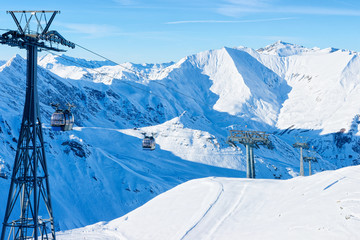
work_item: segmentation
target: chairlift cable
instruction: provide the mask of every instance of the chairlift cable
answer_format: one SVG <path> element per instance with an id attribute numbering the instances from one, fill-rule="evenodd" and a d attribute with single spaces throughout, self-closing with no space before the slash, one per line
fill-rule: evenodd
<path id="1" fill-rule="evenodd" d="M 150 79 L 140 72 L 135 71 L 106 57 L 76 43 L 73 43 L 78 47 L 95 55 L 115 64 L 135 74 L 135 75 L 143 77 L 146 80 L 150 80 Z M 197 102 L 201 101 L 210 111 L 214 108 L 208 104 L 203 100 L 199 98 L 200 99 L 195 99 L 195 98 L 184 93 L 178 90 L 168 86 L 158 81 L 151 81 L 152 83 L 160 85 L 166 88 L 166 89 L 170 89 L 190 99 L 191 99 L 197 103 Z M 79 63 L 71 60 L 60 55 L 50 50 L 44 50 L 55 55 L 59 57 L 75 64 L 83 67 L 87 69 L 109 77 L 112 79 L 116 79 L 116 77 L 112 76 L 107 73 L 104 74 L 103 72 L 95 70 L 96 69 L 90 69 L 84 64 Z M 171 103 L 169 99 L 161 96 L 152 92 L 152 91 L 144 89 L 134 85 L 129 82 L 122 81 L 118 81 L 120 82 L 128 85 L 132 87 L 148 93 L 158 97 L 167 101 Z M 183 106 L 182 106 L 178 103 L 175 101 L 173 101 L 174 104 L 179 106 L 181 110 L 183 108 L 185 107 Z M 212 120 L 207 118 L 208 120 L 212 122 Z"/>
<path id="2" fill-rule="evenodd" d="M 102 55 L 91 50 L 76 43 L 75 44 L 75 45 L 82 49 L 91 53 L 108 61 L 120 66 L 121 67 L 137 75 L 142 77 L 146 80 L 150 80 L 150 79 L 140 72 L 136 71 L 116 62 Z M 172 90 L 196 102 L 200 101 L 207 107 L 212 111 L 212 107 L 206 103 L 206 102 L 201 99 L 197 99 L 182 92 L 178 90 L 168 86 L 158 81 L 151 81 L 152 83 L 160 85 L 164 87 Z M 43 50 L 48 52 L 61 58 L 67 61 L 83 67 L 87 69 L 89 67 L 85 65 L 78 62 L 73 61 L 58 54 L 53 51 L 47 49 L 43 49 Z M 152 92 L 153 91 L 146 90 L 136 86 L 124 81 L 119 81 L 121 82 L 128 85 L 132 87 L 148 93 L 151 94 L 168 101 L 169 99 L 166 98 Z M 109 74 L 98 71 L 94 69 L 88 69 L 99 74 L 108 76 L 112 79 L 113 79 L 117 78 L 114 76 L 110 76 Z M 174 101 L 175 105 L 176 104 L 182 108 L 182 106 Z M 6 31 L 10 29 L 0 29 Z"/>
<path id="3" fill-rule="evenodd" d="M 91 53 L 95 55 L 113 63 L 137 75 L 139 75 L 145 79 L 147 80 L 151 80 L 150 79 L 140 72 L 138 72 L 127 67 L 112 60 L 102 55 L 91 50 L 76 43 L 75 44 L 75 45 L 82 49 Z M 178 93 L 186 97 L 190 98 L 196 102 L 199 100 L 203 102 L 206 106 L 207 105 L 205 102 L 200 99 L 196 99 L 191 96 L 188 95 L 181 92 L 162 83 L 157 81 L 152 81 L 153 83 L 158 84 L 164 87 L 169 88 Z"/>
<path id="4" fill-rule="evenodd" d="M 75 44 L 75 45 L 82 49 L 91 53 L 108 61 L 120 66 L 121 67 L 133 73 L 142 77 L 146 80 L 150 80 L 150 79 L 140 72 L 136 71 L 116 62 L 102 55 L 91 50 L 76 43 Z M 157 81 L 151 81 L 152 83 L 157 84 L 172 90 L 180 94 L 197 102 L 200 100 L 206 106 L 210 109 L 212 109 L 208 104 L 201 99 L 195 99 L 195 98 L 175 89 Z M 46 49 L 43 49 L 46 51 L 52 54 L 62 58 L 68 61 L 76 64 L 81 66 L 85 68 L 89 68 L 86 65 L 73 61 L 58 54 L 57 54 L 50 50 Z M 149 91 L 133 85 L 127 82 L 121 81 L 121 82 L 130 86 L 146 92 L 150 94 L 158 96 L 160 98 L 167 100 L 169 100 L 159 95 L 155 94 L 151 91 Z M 95 70 L 96 69 L 91 69 L 91 70 L 100 74 L 104 75 L 105 74 L 103 72 Z M 110 76 L 109 74 L 105 73 L 107 76 L 113 79 L 115 78 L 114 76 Z M 0 29 L 0 30 L 4 30 L 6 31 L 9 29 Z"/>

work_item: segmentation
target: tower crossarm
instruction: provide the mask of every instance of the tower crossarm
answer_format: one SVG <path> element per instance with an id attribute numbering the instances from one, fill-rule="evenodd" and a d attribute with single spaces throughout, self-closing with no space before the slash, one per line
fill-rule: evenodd
<path id="1" fill-rule="evenodd" d="M 258 147 L 258 145 L 264 145 L 268 147 L 272 146 L 268 136 L 270 136 L 264 132 L 258 131 L 254 131 L 234 130 L 230 130 L 230 136 L 228 137 L 228 141 L 231 142 L 237 142 L 244 145 L 249 145 L 253 146 Z"/>
<path id="2" fill-rule="evenodd" d="M 295 148 L 298 148 L 309 149 L 309 147 L 308 143 L 304 142 L 297 142 L 293 144 L 294 149 Z"/>
<path id="3" fill-rule="evenodd" d="M 43 34 L 38 35 L 37 38 L 41 40 L 44 40 L 56 43 L 61 44 L 68 47 L 73 48 L 75 48 L 75 44 L 67 40 L 56 31 L 50 31 Z"/>
<path id="4" fill-rule="evenodd" d="M 272 145 L 271 142 L 268 137 L 269 135 L 264 132 L 258 131 L 231 130 L 230 131 L 230 135 L 227 140 L 227 143 L 231 146 L 236 147 L 236 143 L 239 143 L 245 146 L 246 150 L 246 163 L 246 174 L 247 178 L 255 178 L 255 166 L 254 147 L 259 149 L 259 145 L 264 145 L 270 149 L 272 149 Z"/>
<path id="5" fill-rule="evenodd" d="M 38 47 L 39 51 L 44 50 L 51 50 L 59 52 L 66 51 L 52 44 L 56 44 L 71 48 L 75 48 L 75 44 L 67 40 L 60 34 L 56 31 L 49 31 L 49 28 L 56 14 L 61 13 L 58 11 L 7 11 L 12 17 L 17 26 L 18 30 L 11 30 L 5 33 L 0 36 L 0 44 L 5 44 L 9 45 L 13 47 L 17 47 L 25 49 L 30 45 Z M 48 20 L 47 16 L 50 12 L 51 16 Z M 18 16 L 20 13 L 20 19 Z"/>
<path id="6" fill-rule="evenodd" d="M 306 162 L 310 161 L 313 162 L 317 162 L 317 158 L 315 157 L 303 157 L 303 160 Z"/>

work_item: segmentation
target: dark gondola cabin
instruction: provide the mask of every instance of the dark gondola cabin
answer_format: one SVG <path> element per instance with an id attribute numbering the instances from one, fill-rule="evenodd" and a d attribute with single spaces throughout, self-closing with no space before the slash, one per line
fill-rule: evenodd
<path id="1" fill-rule="evenodd" d="M 0 177 L 5 179 L 9 179 L 8 178 L 7 174 L 0 169 Z"/>
<path id="2" fill-rule="evenodd" d="M 72 105 L 70 106 L 69 104 L 69 109 L 64 110 L 60 109 L 58 109 L 59 104 L 55 105 L 56 104 L 52 105 L 56 107 L 56 108 L 55 112 L 52 114 L 51 119 L 51 124 L 52 130 L 57 131 L 69 131 L 73 129 L 74 119 L 74 117 L 70 110 L 70 107 L 74 107 Z"/>
<path id="3" fill-rule="evenodd" d="M 155 140 L 153 136 L 149 137 L 150 136 L 145 136 L 143 140 L 142 146 L 143 150 L 155 150 L 155 146 L 156 146 Z"/>

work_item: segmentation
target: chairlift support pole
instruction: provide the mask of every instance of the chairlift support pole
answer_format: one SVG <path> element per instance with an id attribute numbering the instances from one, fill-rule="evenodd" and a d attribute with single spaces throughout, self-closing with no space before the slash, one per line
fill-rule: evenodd
<path id="1" fill-rule="evenodd" d="M 246 177 L 249 178 L 253 178 L 252 175 L 252 165 L 251 163 L 252 161 L 250 149 L 252 149 L 252 148 L 249 144 L 245 144 L 246 150 L 246 157 L 247 163 L 246 167 L 247 165 Z"/>
<path id="2" fill-rule="evenodd" d="M 313 175 L 312 174 L 312 162 L 317 162 L 317 158 L 314 156 L 306 156 L 308 157 L 303 157 L 305 162 L 308 162 L 309 164 L 309 176 Z"/>
<path id="3" fill-rule="evenodd" d="M 250 150 L 250 168 L 251 172 L 250 174 L 252 177 L 253 178 L 257 177 L 255 175 L 255 169 L 254 154 L 254 149 L 251 145 Z"/>
<path id="4" fill-rule="evenodd" d="M 304 148 L 300 147 L 300 175 L 303 176 L 304 176 L 304 168 L 303 153 L 303 149 Z"/>
<path id="5" fill-rule="evenodd" d="M 47 166 L 39 106 L 39 102 L 37 84 L 37 53 L 43 49 L 57 51 L 65 51 L 61 49 L 53 47 L 51 43 L 58 43 L 71 48 L 75 48 L 74 44 L 64 39 L 55 31 L 48 32 L 51 23 L 55 16 L 60 11 L 7 11 L 13 18 L 19 30 L 6 32 L 0 36 L 0 44 L 4 44 L 22 49 L 26 49 L 27 55 L 26 92 L 24 110 L 12 174 L 10 187 L 1 234 L 1 240 L 5 240 L 5 235 L 9 235 L 6 239 L 26 240 L 24 239 L 55 239 L 55 230 L 49 183 Z M 46 13 L 53 13 L 50 21 L 45 23 L 46 26 L 43 29 L 42 24 L 36 14 L 45 16 Z M 30 33 L 31 19 L 37 22 L 37 30 L 45 29 L 41 32 Z M 21 25 L 21 21 L 19 22 L 15 14 L 22 14 L 26 19 L 24 28 Z M 39 214 L 43 215 L 47 214 L 46 218 L 41 218 Z M 19 204 L 20 210 L 14 208 Z M 25 14 L 32 14 L 27 18 Z M 19 213 L 20 217 L 14 216 Z"/>
<path id="6" fill-rule="evenodd" d="M 303 149 L 309 149 L 309 147 L 307 143 L 307 142 L 298 141 L 292 145 L 294 146 L 292 147 L 296 148 L 300 148 L 300 176 L 304 176 L 304 162 L 303 153 Z"/>
<path id="7" fill-rule="evenodd" d="M 228 138 L 227 142 L 232 146 L 236 146 L 235 142 L 237 142 L 245 146 L 246 150 L 247 165 L 246 170 L 247 168 L 247 172 L 246 174 L 247 178 L 255 178 L 255 169 L 254 152 L 253 148 L 256 147 L 258 148 L 258 145 L 264 145 L 270 149 L 271 149 L 271 142 L 268 137 L 269 135 L 264 132 L 256 131 L 230 130 L 230 135 Z"/>

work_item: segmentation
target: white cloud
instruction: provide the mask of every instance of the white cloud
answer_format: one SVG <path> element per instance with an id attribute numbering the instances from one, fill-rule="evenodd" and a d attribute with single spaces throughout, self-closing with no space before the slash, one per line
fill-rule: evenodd
<path id="1" fill-rule="evenodd" d="M 127 5 L 125 6 L 133 5 L 137 4 L 137 1 L 133 0 L 112 0 L 116 3 L 119 3 L 121 5 Z"/>
<path id="2" fill-rule="evenodd" d="M 305 14 L 324 15 L 334 15 L 353 16 L 360 16 L 360 10 L 350 9 L 329 8 L 313 7 L 288 7 L 286 8 L 281 8 L 280 7 L 279 12 L 285 12 L 294 13 Z"/>
<path id="3" fill-rule="evenodd" d="M 168 22 L 165 24 L 180 24 L 199 23 L 243 23 L 262 22 L 279 21 L 295 19 L 297 18 L 289 17 L 285 17 L 287 18 L 275 18 L 261 19 L 257 19 L 239 20 L 192 20 L 178 21 Z"/>
<path id="4" fill-rule="evenodd" d="M 218 13 L 228 16 L 233 16 L 233 17 L 241 15 L 245 13 L 276 13 L 293 14 L 316 15 L 328 15 L 351 16 L 360 16 L 360 10 L 347 8 L 330 8 L 324 7 L 302 6 L 293 6 L 295 5 L 281 6 L 275 5 L 275 1 L 267 0 L 256 0 L 252 1 L 240 0 L 226 0 L 226 4 L 221 5 L 218 9 Z"/>
<path id="5" fill-rule="evenodd" d="M 229 4 L 241 6 L 254 7 L 266 7 L 270 5 L 272 1 L 270 0 L 226 0 L 225 2 L 229 3 Z"/>
<path id="6" fill-rule="evenodd" d="M 58 24 L 60 25 L 68 32 L 82 34 L 86 36 L 86 37 L 97 38 L 107 36 L 121 35 L 121 33 L 120 29 L 116 27 L 111 25 L 101 24 L 88 24 L 68 23 L 61 23 L 63 24 Z"/>

